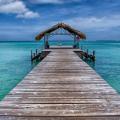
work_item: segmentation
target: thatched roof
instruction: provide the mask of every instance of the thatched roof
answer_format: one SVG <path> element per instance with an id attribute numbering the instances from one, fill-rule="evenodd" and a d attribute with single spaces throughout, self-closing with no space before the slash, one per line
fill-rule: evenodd
<path id="1" fill-rule="evenodd" d="M 75 29 L 70 26 L 63 23 L 57 23 L 59 24 L 55 25 L 52 27 L 42 32 L 38 35 L 36 36 L 36 40 L 40 40 L 47 34 L 49 34 L 54 31 L 60 28 L 62 28 L 66 30 L 70 33 L 77 36 L 81 39 L 86 39 L 86 35 L 83 33 Z"/>

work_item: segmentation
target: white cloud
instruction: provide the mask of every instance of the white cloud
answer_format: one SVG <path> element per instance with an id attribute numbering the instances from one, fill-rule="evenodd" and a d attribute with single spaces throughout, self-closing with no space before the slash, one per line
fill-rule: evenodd
<path id="1" fill-rule="evenodd" d="M 11 3 L 4 4 L 0 6 L 0 13 L 17 13 L 17 14 L 26 12 L 27 10 L 26 6 L 22 3 L 24 2 L 19 1 L 15 1 L 13 2 L 9 2 Z"/>
<path id="2" fill-rule="evenodd" d="M 31 2 L 31 3 L 38 4 L 61 4 L 75 2 L 75 3 L 78 2 L 82 2 L 84 0 L 27 0 Z"/>
<path id="3" fill-rule="evenodd" d="M 34 18 L 39 17 L 39 14 L 28 9 L 25 4 L 21 1 L 15 0 L 5 0 L 7 1 L 0 0 L 0 13 L 7 14 L 17 14 L 17 17 L 22 18 Z"/>
<path id="4" fill-rule="evenodd" d="M 30 2 L 37 4 L 59 4 L 63 2 L 62 0 L 30 0 Z"/>
<path id="5" fill-rule="evenodd" d="M 115 27 L 120 27 L 120 15 L 110 15 L 112 16 L 97 17 L 93 16 L 87 17 L 78 17 L 68 20 L 63 21 L 67 23 L 68 23 L 74 26 L 84 29 L 92 29 L 90 30 L 95 29 L 96 31 L 96 29 L 100 30 L 105 29 L 109 29 Z"/>
<path id="6" fill-rule="evenodd" d="M 19 14 L 18 13 L 17 18 L 24 18 L 28 19 L 31 18 L 35 18 L 39 17 L 39 14 L 35 12 L 29 11 L 27 12 L 26 12 L 23 14 Z"/>

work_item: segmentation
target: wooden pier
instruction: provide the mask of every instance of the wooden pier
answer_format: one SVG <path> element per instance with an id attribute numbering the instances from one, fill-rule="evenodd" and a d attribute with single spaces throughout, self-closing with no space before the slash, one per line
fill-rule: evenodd
<path id="1" fill-rule="evenodd" d="M 120 95 L 101 78 L 89 65 L 82 61 L 74 51 L 77 51 L 77 49 L 47 49 L 44 51 L 49 51 L 51 52 L 22 80 L 0 103 L 0 120 L 120 120 Z"/>
<path id="2" fill-rule="evenodd" d="M 88 53 L 88 48 L 87 51 L 85 51 L 81 49 L 76 49 L 75 53 L 82 59 L 86 61 L 90 61 L 95 62 L 96 58 L 95 55 L 95 51 L 93 51 L 93 54 Z M 35 59 L 35 61 L 40 61 L 46 57 L 49 53 L 51 51 L 46 51 L 38 52 L 38 49 L 35 50 L 37 51 L 33 53 L 31 50 L 31 60 L 33 63 Z M 56 46 L 52 46 L 54 47 L 49 47 L 51 48 L 58 49 L 62 48 L 60 49 L 70 48 L 68 49 L 73 49 L 73 47 L 71 46 L 58 46 L 60 47 Z"/>

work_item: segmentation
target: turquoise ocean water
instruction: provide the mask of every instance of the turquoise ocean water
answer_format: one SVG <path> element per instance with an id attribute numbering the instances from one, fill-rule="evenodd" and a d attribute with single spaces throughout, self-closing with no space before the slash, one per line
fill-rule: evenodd
<path id="1" fill-rule="evenodd" d="M 43 42 L 0 42 L 0 99 L 1 99 L 13 88 L 23 79 L 26 74 L 30 72 L 30 71 L 35 65 L 36 64 L 31 64 L 30 57 L 30 52 L 32 48 L 34 50 L 38 48 L 42 49 Z M 90 53 L 93 50 L 97 51 L 96 52 L 96 60 L 95 64 L 90 64 L 111 86 L 119 92 L 120 92 L 120 42 L 114 41 L 85 41 L 80 43 L 80 47 L 82 44 L 82 46 L 85 51 L 88 47 Z M 60 45 L 69 45 L 72 43 L 70 42 L 52 42 L 49 44 Z"/>
<path id="2" fill-rule="evenodd" d="M 0 42 L 0 99 L 2 99 L 10 90 L 16 86 L 16 84 L 20 82 L 24 77 L 35 65 L 36 64 L 31 64 L 30 58 L 31 50 L 31 49 L 35 50 L 37 48 L 41 48 L 42 43 L 30 42 Z"/>

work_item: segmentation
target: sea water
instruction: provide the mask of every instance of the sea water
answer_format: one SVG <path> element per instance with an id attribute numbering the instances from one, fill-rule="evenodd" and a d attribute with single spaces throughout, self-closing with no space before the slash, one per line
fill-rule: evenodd
<path id="1" fill-rule="evenodd" d="M 43 47 L 43 42 L 0 42 L 0 100 L 12 89 L 32 70 L 36 64 L 32 64 L 31 62 L 30 55 L 30 51 L 33 50 L 38 49 L 38 47 L 41 51 Z M 87 40 L 89 41 L 80 42 L 80 47 L 83 46 L 81 47 L 85 50 L 89 49 L 89 53 L 93 53 L 92 52 L 94 49 L 96 52 L 96 62 L 94 63 L 87 63 L 96 70 L 96 72 L 100 74 L 104 79 L 105 80 L 117 91 L 120 92 L 120 42 L 116 41 L 93 41 Z M 73 41 L 69 42 L 67 41 L 62 42 L 58 41 L 60 42 L 52 42 L 49 44 L 54 45 L 69 45 L 73 44 Z"/>
<path id="2" fill-rule="evenodd" d="M 0 100 L 12 89 L 24 78 L 24 76 L 36 65 L 31 63 L 31 50 L 40 49 L 42 48 L 42 43 L 32 42 L 0 42 Z"/>
<path id="3" fill-rule="evenodd" d="M 81 44 L 79 44 L 83 46 L 83 49 L 89 49 L 89 50 L 92 54 L 92 50 L 95 50 L 96 52 L 96 60 L 95 64 L 90 63 L 90 64 L 93 68 L 94 70 L 95 68 L 96 72 L 100 74 L 102 78 L 108 82 L 117 92 L 120 92 L 120 41 L 85 41 L 87 42 L 83 41 L 85 42 L 81 42 Z"/>

